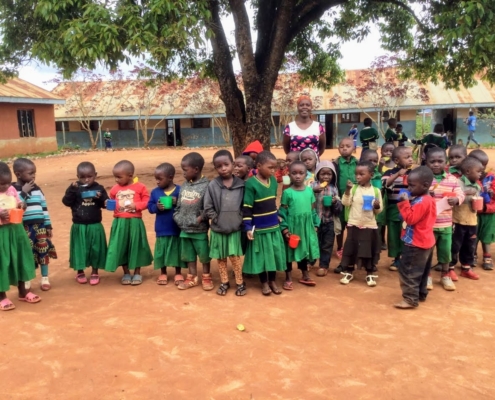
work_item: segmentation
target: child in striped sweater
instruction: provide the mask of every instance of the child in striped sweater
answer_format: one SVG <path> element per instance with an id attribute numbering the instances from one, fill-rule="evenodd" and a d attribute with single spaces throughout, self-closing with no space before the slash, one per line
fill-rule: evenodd
<path id="1" fill-rule="evenodd" d="M 46 200 L 40 187 L 35 184 L 36 168 L 35 164 L 31 160 L 24 158 L 17 158 L 12 166 L 18 181 L 13 185 L 17 191 L 21 200 L 25 202 L 27 207 L 23 217 L 24 226 L 30 240 L 34 257 L 33 262 L 37 268 L 39 264 L 41 268 L 41 290 L 48 291 L 51 287 L 48 276 L 48 266 L 50 257 L 56 259 L 57 255 L 54 247 L 51 241 L 52 235 L 52 227 L 47 208 Z M 30 289 L 30 282 L 25 282 L 26 289 Z"/>
<path id="2" fill-rule="evenodd" d="M 439 147 L 429 149 L 426 158 L 426 166 L 433 171 L 434 177 L 432 184 L 429 190 L 438 205 L 446 196 L 448 204 L 452 207 L 461 203 L 464 201 L 464 194 L 460 186 L 459 180 L 452 174 L 445 172 L 446 162 L 447 158 L 445 150 Z M 433 229 L 437 251 L 437 258 L 438 262 L 441 267 L 441 283 L 444 289 L 448 291 L 455 291 L 455 286 L 453 282 L 459 280 L 453 268 L 448 266 L 451 261 L 452 236 L 453 232 L 452 227 L 453 223 L 452 216 L 452 209 L 447 209 L 438 214 L 434 223 Z M 433 289 L 431 274 L 428 277 L 427 288 L 429 291 Z"/>

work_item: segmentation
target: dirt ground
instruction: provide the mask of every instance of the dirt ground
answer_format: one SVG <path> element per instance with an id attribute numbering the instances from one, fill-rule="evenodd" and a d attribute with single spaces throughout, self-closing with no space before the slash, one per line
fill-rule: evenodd
<path id="1" fill-rule="evenodd" d="M 8 294 L 17 306 L 15 311 L 0 313 L 2 355 L 0 359 L 0 397 L 6 399 L 143 399 L 153 398 L 188 399 L 481 399 L 495 397 L 493 374 L 495 323 L 495 273 L 478 269 L 480 281 L 459 280 L 456 292 L 444 292 L 435 276 L 435 288 L 418 310 L 398 311 L 391 306 L 401 297 L 397 273 L 388 271 L 389 260 L 384 253 L 380 262 L 378 287 L 367 288 L 362 270 L 349 286 L 340 285 L 336 273 L 317 279 L 317 287 L 311 288 L 295 283 L 295 290 L 278 296 L 262 297 L 258 279 L 247 279 L 248 295 L 239 299 L 232 289 L 224 298 L 197 288 L 179 292 L 173 284 L 159 287 L 154 281 L 158 275 L 151 267 L 143 269 L 144 283 L 139 287 L 120 286 L 121 273 L 103 273 L 100 286 L 79 285 L 68 267 L 70 210 L 60 203 L 65 190 L 75 178 L 76 165 L 82 161 L 92 161 L 97 167 L 100 182 L 109 189 L 113 185 L 112 166 L 121 159 L 131 160 L 141 181 L 151 190 L 155 185 L 152 174 L 156 165 L 167 160 L 178 168 L 177 184 L 183 181 L 179 166 L 185 150 L 140 150 L 109 153 L 98 152 L 37 160 L 37 182 L 45 193 L 54 227 L 54 241 L 60 258 L 50 264 L 52 291 L 40 293 L 38 277 L 33 288 L 44 300 L 36 305 L 20 303 L 13 289 Z M 200 150 L 207 161 L 206 176 L 213 177 L 211 158 L 215 149 Z M 145 212 L 149 242 L 154 245 L 153 218 Z M 112 219 L 111 212 L 104 212 L 104 224 L 108 234 Z M 218 288 L 219 277 L 213 261 L 214 282 Z M 337 151 L 327 151 L 323 159 L 337 156 Z M 246 326 L 245 333 L 235 329 L 240 322 Z M 491 159 L 495 161 L 495 151 L 489 151 Z M 282 150 L 275 150 L 276 156 L 282 156 Z M 338 264 L 334 256 L 332 268 Z M 283 273 L 277 278 L 282 283 Z"/>

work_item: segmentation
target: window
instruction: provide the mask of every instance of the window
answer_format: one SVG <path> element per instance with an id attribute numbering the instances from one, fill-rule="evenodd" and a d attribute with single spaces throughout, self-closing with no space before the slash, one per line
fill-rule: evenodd
<path id="1" fill-rule="evenodd" d="M 343 113 L 341 116 L 341 123 L 359 123 L 360 121 L 360 113 Z"/>
<path id="2" fill-rule="evenodd" d="M 63 131 L 68 132 L 69 130 L 69 121 L 56 121 L 55 125 L 56 127 L 56 131 L 59 132 Z"/>
<path id="3" fill-rule="evenodd" d="M 390 119 L 389 115 L 390 115 L 389 111 L 385 111 L 384 110 L 382 119 L 385 123 L 386 122 Z M 400 111 L 396 111 L 396 115 L 395 117 L 397 121 L 400 121 Z"/>
<path id="4" fill-rule="evenodd" d="M 192 128 L 196 129 L 201 128 L 210 128 L 211 124 L 211 119 L 209 118 L 195 118 L 193 119 L 192 120 Z"/>
<path id="5" fill-rule="evenodd" d="M 135 121 L 133 120 L 119 120 L 118 123 L 118 129 L 121 130 L 134 130 L 135 128 Z"/>
<path id="6" fill-rule="evenodd" d="M 34 118 L 34 110 L 18 110 L 17 113 L 18 122 L 20 137 L 35 137 Z"/>
<path id="7" fill-rule="evenodd" d="M 89 128 L 93 131 L 98 131 L 99 127 L 99 121 L 95 120 L 91 120 L 90 122 L 89 120 Z M 86 124 L 86 120 L 83 125 L 83 123 L 80 124 L 81 128 L 81 130 L 86 130 L 85 126 Z"/>

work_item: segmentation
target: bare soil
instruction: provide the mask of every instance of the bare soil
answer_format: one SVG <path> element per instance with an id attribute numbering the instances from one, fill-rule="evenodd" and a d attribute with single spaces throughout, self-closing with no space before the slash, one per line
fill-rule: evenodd
<path id="1" fill-rule="evenodd" d="M 82 161 L 92 161 L 97 167 L 100 182 L 109 189 L 113 184 L 112 167 L 119 160 L 128 159 L 134 162 L 139 179 L 151 189 L 155 186 L 153 168 L 166 160 L 178 168 L 177 183 L 183 182 L 179 166 L 185 150 L 138 150 L 112 153 L 96 152 L 72 156 L 37 160 L 37 182 L 45 192 L 54 226 L 54 241 L 60 258 L 50 265 L 52 290 L 46 293 L 39 291 L 39 277 L 33 285 L 44 301 L 34 305 L 19 302 L 14 288 L 8 294 L 17 307 L 14 311 L 0 313 L 2 356 L 0 360 L 0 397 L 6 399 L 146 399 L 150 398 L 189 399 L 486 399 L 495 397 L 494 366 L 495 306 L 494 273 L 477 268 L 479 282 L 460 278 L 455 292 L 446 292 L 440 287 L 438 273 L 434 274 L 435 288 L 418 310 L 398 311 L 391 306 L 401 298 L 397 273 L 388 271 L 389 260 L 384 254 L 380 263 L 378 287 L 367 288 L 362 270 L 349 286 L 339 284 L 339 276 L 332 273 L 324 278 L 317 278 L 317 287 L 309 288 L 294 282 L 295 290 L 278 296 L 262 297 L 258 279 L 247 279 L 248 295 L 239 299 L 232 289 L 224 298 L 197 288 L 179 292 L 173 284 L 158 287 L 155 282 L 158 272 L 151 267 L 143 269 L 144 283 L 140 287 L 120 286 L 121 271 L 114 274 L 103 272 L 100 286 L 78 285 L 68 266 L 70 211 L 60 203 L 65 190 L 75 178 L 76 165 Z M 207 161 L 206 176 L 215 176 L 210 162 L 215 149 L 200 150 Z M 153 217 L 144 213 L 150 244 L 154 245 Z M 112 219 L 111 212 L 104 212 L 104 224 L 108 234 Z M 219 277 L 213 261 L 214 282 L 218 288 Z M 327 151 L 323 158 L 335 158 L 337 151 Z M 246 326 L 245 333 L 235 329 L 240 322 Z M 495 161 L 495 151 L 488 150 L 490 157 Z M 277 278 L 282 285 L 283 273 Z M 282 150 L 274 150 L 281 158 Z M 334 257 L 332 267 L 339 262 Z"/>

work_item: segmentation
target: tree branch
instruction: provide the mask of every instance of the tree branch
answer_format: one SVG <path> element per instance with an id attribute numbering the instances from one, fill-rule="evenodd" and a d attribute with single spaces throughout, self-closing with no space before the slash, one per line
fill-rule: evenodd
<path id="1" fill-rule="evenodd" d="M 256 52 L 255 57 L 256 61 L 256 65 L 258 72 L 262 70 L 265 60 L 264 54 L 266 54 L 269 47 L 273 30 L 273 22 L 275 17 L 276 11 L 280 7 L 281 0 L 261 0 L 259 4 L 258 12 L 256 17 L 257 35 Z"/>
<path id="2" fill-rule="evenodd" d="M 395 5 L 401 8 L 406 11 L 413 17 L 417 24 L 419 29 L 424 32 L 428 31 L 426 27 L 415 13 L 413 9 L 409 6 L 403 2 L 399 0 L 372 0 L 372 2 L 377 3 L 386 3 Z"/>

